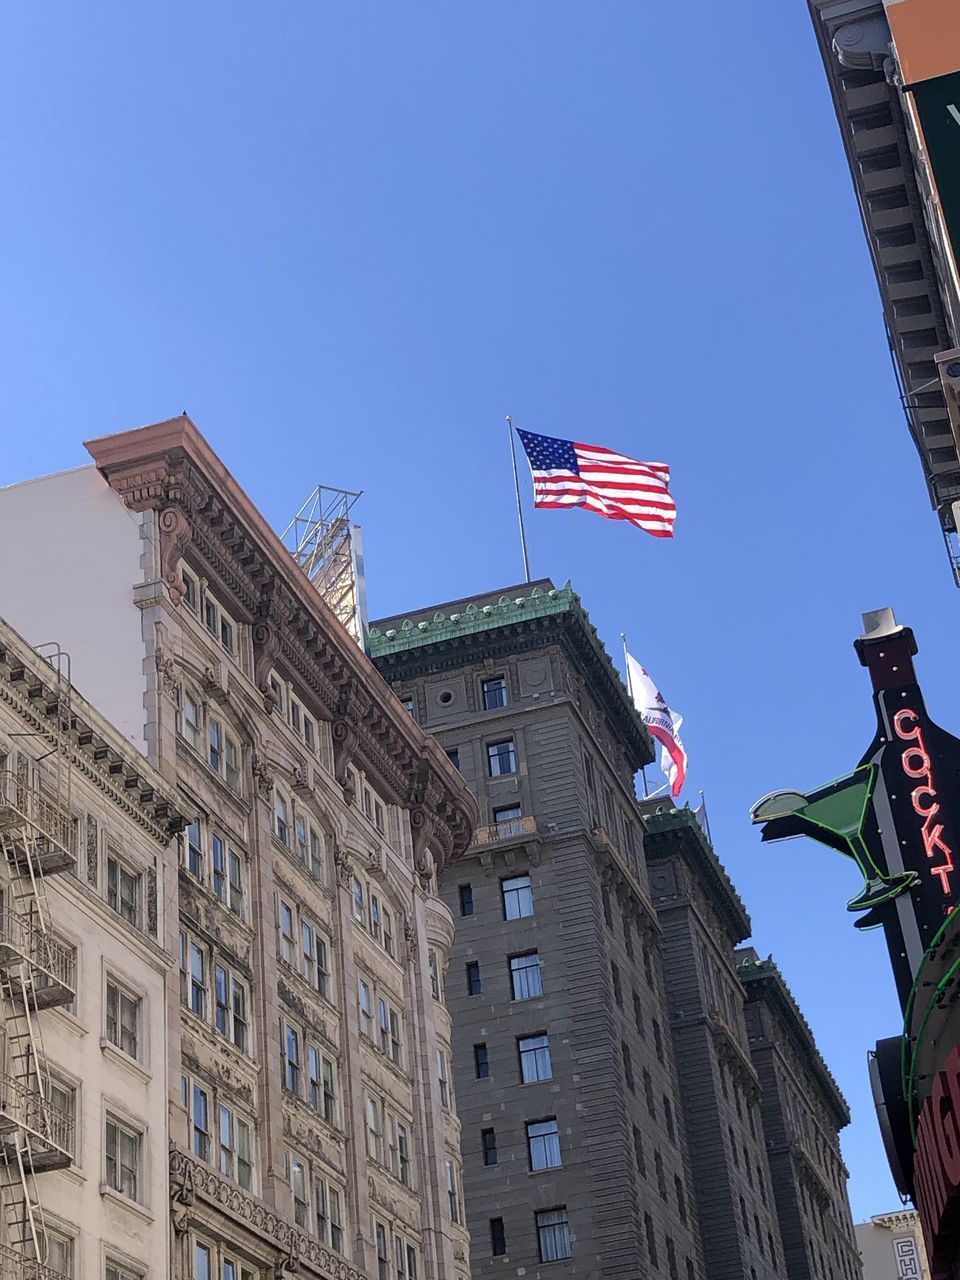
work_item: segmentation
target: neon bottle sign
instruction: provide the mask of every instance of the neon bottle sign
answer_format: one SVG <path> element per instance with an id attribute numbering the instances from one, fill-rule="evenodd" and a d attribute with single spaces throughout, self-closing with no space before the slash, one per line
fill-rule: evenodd
<path id="1" fill-rule="evenodd" d="M 936 820 L 941 808 L 938 798 L 931 760 L 925 744 L 917 713 L 910 708 L 901 708 L 893 718 L 894 729 L 899 739 L 907 744 L 900 757 L 901 768 L 906 777 L 921 782 L 911 792 L 912 807 L 922 821 L 921 832 L 926 857 L 932 861 L 939 856 L 942 860 L 939 865 L 929 867 L 930 875 L 939 879 L 944 896 L 951 897 L 950 877 L 954 870 L 953 851 L 943 839 L 944 826 Z"/>

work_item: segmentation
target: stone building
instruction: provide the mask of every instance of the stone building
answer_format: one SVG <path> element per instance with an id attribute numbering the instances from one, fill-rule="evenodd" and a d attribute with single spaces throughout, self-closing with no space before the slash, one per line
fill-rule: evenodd
<path id="1" fill-rule="evenodd" d="M 2 999 L 0 1105 L 0 1274 L 7 1280 L 47 1280 L 77 1276 L 122 1280 L 141 1275 L 145 1258 L 156 1276 L 168 1275 L 168 1132 L 165 989 L 170 958 L 163 944 L 177 878 L 175 832 L 182 825 L 173 788 L 70 685 L 68 660 L 52 645 L 39 654 L 5 623 L 0 622 L 0 995 Z"/>
<path id="2" fill-rule="evenodd" d="M 902 1208 L 885 1214 L 873 1215 L 870 1219 L 855 1226 L 855 1235 L 861 1258 L 864 1280 L 930 1280 L 930 1271 L 924 1245 L 919 1215 L 915 1210 Z"/>
<path id="3" fill-rule="evenodd" d="M 378 622 L 369 632 L 370 653 L 418 723 L 435 735 L 479 801 L 481 825 L 466 858 L 441 875 L 441 893 L 458 924 L 444 993 L 454 1018 L 455 1078 L 463 1131 L 464 1172 L 474 1276 L 675 1277 L 689 1280 L 702 1275 L 687 1149 L 665 1004 L 658 917 L 649 892 L 633 773 L 653 758 L 648 736 L 574 591 L 543 581 Z"/>
<path id="4" fill-rule="evenodd" d="M 790 1280 L 855 1280 L 861 1269 L 846 1188 L 847 1172 L 839 1149 L 838 1132 L 849 1123 L 849 1111 L 836 1083 L 818 1051 L 812 1034 L 773 959 L 761 960 L 751 946 L 737 951 L 737 972 L 746 993 L 746 1021 L 750 1052 L 760 1078 L 762 1119 L 787 1271 Z"/>
<path id="5" fill-rule="evenodd" d="M 56 634 L 72 655 L 75 681 L 177 790 L 177 804 L 189 818 L 162 922 L 167 953 L 166 1046 L 169 1081 L 171 1267 L 167 1272 L 159 1254 L 137 1254 L 122 1279 L 257 1280 L 265 1276 L 463 1280 L 470 1274 L 452 1074 L 450 1019 L 432 977 L 445 967 L 454 932 L 451 915 L 435 892 L 436 873 L 456 862 L 469 843 L 476 807 L 446 754 L 414 724 L 189 419 L 185 417 L 87 443 L 95 465 L 0 490 L 0 536 L 21 548 L 0 570 L 0 596 L 9 617 L 29 639 Z M 152 1184 L 149 1211 L 160 1221 L 160 1176 Z M 139 1197 L 127 1195 L 124 1210 L 137 1213 Z"/>
<path id="6" fill-rule="evenodd" d="M 706 1274 L 712 1280 L 734 1277 L 750 1280 L 784 1274 L 784 1255 L 778 1224 L 778 1210 L 766 1149 L 762 1118 L 761 1081 L 751 1056 L 744 1010 L 744 994 L 736 966 L 735 947 L 751 934 L 750 919 L 734 887 L 701 828 L 688 809 L 677 810 L 670 801 L 656 800 L 645 802 L 645 853 L 652 896 L 662 928 L 666 991 L 688 1145 L 696 1155 L 693 1168 L 695 1198 L 705 1245 Z"/>

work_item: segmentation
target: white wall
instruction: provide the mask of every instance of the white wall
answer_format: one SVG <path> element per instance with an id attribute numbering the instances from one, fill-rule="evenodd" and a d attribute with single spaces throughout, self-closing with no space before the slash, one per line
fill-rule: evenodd
<path id="1" fill-rule="evenodd" d="M 144 654 L 140 611 L 133 603 L 133 586 L 143 580 L 141 565 L 140 515 L 127 510 L 93 465 L 0 489 L 0 614 L 33 646 L 56 640 L 71 656 L 73 685 L 138 749 L 144 750 L 143 662 Z"/>

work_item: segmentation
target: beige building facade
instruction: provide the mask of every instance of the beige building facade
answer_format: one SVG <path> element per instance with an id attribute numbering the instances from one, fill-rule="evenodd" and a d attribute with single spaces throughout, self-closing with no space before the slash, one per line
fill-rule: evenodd
<path id="1" fill-rule="evenodd" d="M 0 1274 L 7 1280 L 53 1280 L 60 1277 L 124 1279 L 140 1275 L 145 1260 L 157 1276 L 168 1269 L 166 992 L 171 959 L 165 946 L 167 904 L 176 886 L 176 830 L 181 821 L 172 794 L 143 757 L 70 687 L 67 657 L 48 645 L 40 655 L 0 621 L 0 990 L 3 1008 L 0 1095 Z"/>
<path id="2" fill-rule="evenodd" d="M 870 1219 L 855 1226 L 856 1240 L 862 1263 L 864 1280 L 931 1280 L 918 1213 L 911 1209 L 900 1209 L 884 1214 L 874 1215 Z"/>
<path id="3" fill-rule="evenodd" d="M 439 993 L 453 935 L 453 920 L 436 893 L 436 875 L 466 850 L 475 820 L 475 804 L 443 751 L 418 729 L 192 424 L 186 417 L 87 444 L 97 465 L 0 491 L 0 532 L 30 549 L 0 582 L 7 615 L 31 641 L 55 633 L 73 656 L 75 684 L 108 713 L 175 791 L 186 819 L 164 913 L 169 1124 L 169 1261 L 143 1253 L 122 1280 L 270 1280 L 292 1274 L 347 1280 L 468 1280 L 469 1266 L 451 1066 L 451 1028 Z"/>

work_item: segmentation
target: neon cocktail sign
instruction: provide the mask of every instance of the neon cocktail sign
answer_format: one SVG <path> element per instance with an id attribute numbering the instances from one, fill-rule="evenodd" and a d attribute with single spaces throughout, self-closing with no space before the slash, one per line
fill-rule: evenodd
<path id="1" fill-rule="evenodd" d="M 951 897 L 950 876 L 954 870 L 953 851 L 943 838 L 944 826 L 936 820 L 941 810 L 931 761 L 925 742 L 917 713 L 910 708 L 901 708 L 893 718 L 894 729 L 899 739 L 907 744 L 900 757 L 901 768 L 906 777 L 922 783 L 912 789 L 910 798 L 914 812 L 922 819 L 921 833 L 926 856 L 930 861 L 939 856 L 942 860 L 940 865 L 929 867 L 930 875 L 939 879 L 944 896 Z"/>

